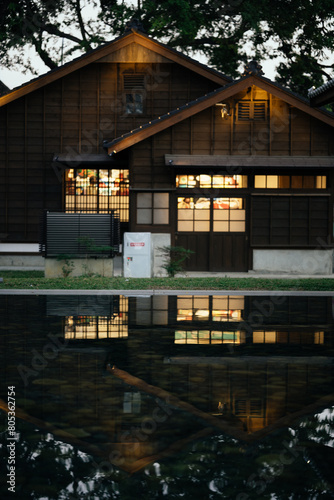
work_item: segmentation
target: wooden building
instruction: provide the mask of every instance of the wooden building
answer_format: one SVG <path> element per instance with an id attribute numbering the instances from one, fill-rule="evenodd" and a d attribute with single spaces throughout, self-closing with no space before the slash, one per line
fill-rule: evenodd
<path id="1" fill-rule="evenodd" d="M 246 67 L 244 75 L 236 81 L 164 45 L 133 29 L 129 29 L 123 36 L 0 97 L 0 249 L 2 257 L 27 254 L 31 258 L 38 250 L 40 217 L 44 210 L 54 211 L 106 213 L 113 209 L 119 213 L 123 231 L 159 233 L 162 241 L 191 249 L 195 252 L 187 265 L 189 271 L 264 271 L 332 274 L 333 253 L 333 179 L 334 153 L 333 137 L 334 115 L 311 105 L 309 101 L 283 88 L 264 77 L 260 67 L 254 61 Z"/>

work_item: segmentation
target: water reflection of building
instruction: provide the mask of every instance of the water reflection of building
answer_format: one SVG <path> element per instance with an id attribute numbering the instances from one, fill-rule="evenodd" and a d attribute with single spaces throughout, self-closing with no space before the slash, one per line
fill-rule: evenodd
<path id="1" fill-rule="evenodd" d="M 276 296 L 270 297 L 234 295 L 212 295 L 202 296 L 180 295 L 176 296 L 163 296 L 141 297 L 132 300 L 131 310 L 129 314 L 130 328 L 136 329 L 142 326 L 165 326 L 174 329 L 173 338 L 174 344 L 195 345 L 233 344 L 240 347 L 258 347 L 262 344 L 276 344 L 280 346 L 309 345 L 332 345 L 332 328 L 331 299 L 324 297 L 316 297 Z"/>
<path id="2" fill-rule="evenodd" d="M 68 340 L 97 340 L 119 338 L 123 338 L 128 336 L 128 302 L 126 297 L 117 297 L 117 308 L 113 307 L 112 314 L 98 315 L 79 314 L 66 316 L 64 319 L 64 338 Z M 115 297 L 112 298 L 115 302 Z"/>
<path id="3" fill-rule="evenodd" d="M 330 401 L 333 384 L 333 331 L 330 297 L 287 297 L 270 301 L 269 297 L 240 296 L 176 296 L 157 295 L 144 297 L 90 297 L 60 301 L 53 297 L 25 297 L 0 299 L 4 328 L 0 338 L 2 358 L 1 362 L 5 375 L 1 381 L 3 399 L 9 385 L 16 385 L 18 406 L 29 415 L 51 425 L 56 435 L 58 431 L 87 451 L 107 458 L 112 451 L 122 454 L 122 468 L 129 470 L 174 446 L 215 427 L 245 441 L 265 435 L 282 425 L 293 423 L 296 417 L 319 408 Z M 126 378 L 119 378 L 105 370 L 108 363 L 123 369 Z M 167 393 L 176 398 L 179 404 L 168 405 Z M 150 393 L 152 388 L 159 393 Z"/>

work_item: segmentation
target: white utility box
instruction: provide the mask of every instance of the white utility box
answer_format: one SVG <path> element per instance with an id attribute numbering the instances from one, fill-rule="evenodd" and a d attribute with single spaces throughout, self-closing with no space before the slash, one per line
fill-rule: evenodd
<path id="1" fill-rule="evenodd" d="M 124 233 L 123 256 L 123 273 L 124 277 L 145 278 L 150 278 L 152 266 L 151 261 L 151 233 L 128 233 Z"/>

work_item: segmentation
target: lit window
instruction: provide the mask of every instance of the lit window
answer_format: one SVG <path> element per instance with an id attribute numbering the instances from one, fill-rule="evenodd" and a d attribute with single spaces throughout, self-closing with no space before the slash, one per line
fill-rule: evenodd
<path id="1" fill-rule="evenodd" d="M 189 197 L 178 197 L 178 231 L 185 232 L 210 232 L 210 199 L 202 197 L 197 198 Z"/>
<path id="2" fill-rule="evenodd" d="M 187 175 L 181 174 L 176 176 L 176 188 L 211 188 L 218 189 L 241 188 L 247 188 L 247 176 L 241 175 L 208 175 L 204 174 L 196 175 Z"/>
<path id="3" fill-rule="evenodd" d="M 65 176 L 65 211 L 77 213 L 81 212 L 86 213 L 108 213 L 114 209 L 119 215 L 121 223 L 129 221 L 129 171 L 117 169 L 71 169 L 66 171 Z"/>
<path id="4" fill-rule="evenodd" d="M 246 217 L 243 198 L 214 198 L 213 203 L 213 232 L 245 232 L 245 217 Z"/>
<path id="5" fill-rule="evenodd" d="M 327 180 L 327 176 L 301 175 L 294 175 L 290 176 L 286 175 L 281 176 L 277 175 L 255 175 L 254 188 L 271 189 L 326 189 Z"/>

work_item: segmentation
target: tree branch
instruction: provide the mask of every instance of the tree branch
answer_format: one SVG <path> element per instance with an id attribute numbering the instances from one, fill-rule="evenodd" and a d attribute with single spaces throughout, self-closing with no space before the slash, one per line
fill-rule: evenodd
<path id="1" fill-rule="evenodd" d="M 42 47 L 42 41 L 37 39 L 33 37 L 32 36 L 31 41 L 36 50 L 38 54 L 46 65 L 47 66 L 51 69 L 53 69 L 57 68 L 57 64 L 53 61 L 47 53 Z"/>
<path id="2" fill-rule="evenodd" d="M 50 24 L 44 24 L 41 26 L 41 30 L 43 30 L 50 34 L 61 37 L 61 38 L 65 38 L 79 44 L 82 44 L 83 40 L 70 34 L 64 32 L 60 30 L 55 26 Z"/>
<path id="3" fill-rule="evenodd" d="M 76 0 L 75 5 L 75 7 L 79 24 L 80 29 L 83 40 L 85 43 L 85 47 L 86 47 L 90 50 L 92 50 L 92 48 L 88 41 L 86 36 L 86 32 L 84 24 L 81 13 L 81 9 L 80 0 Z"/>

